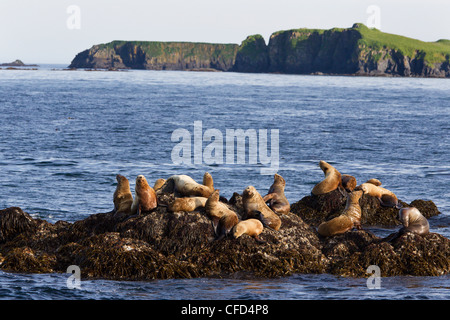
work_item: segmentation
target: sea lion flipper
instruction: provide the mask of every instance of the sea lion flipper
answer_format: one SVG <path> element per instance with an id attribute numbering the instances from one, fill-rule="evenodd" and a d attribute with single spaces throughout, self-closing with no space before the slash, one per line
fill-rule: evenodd
<path id="1" fill-rule="evenodd" d="M 277 196 L 277 194 L 275 193 L 269 193 L 263 197 L 264 202 L 266 203 L 270 200 Z"/>
<path id="2" fill-rule="evenodd" d="M 216 219 L 212 219 L 211 223 L 212 223 L 213 230 L 216 237 L 218 236 L 217 231 L 218 226 L 219 222 L 219 219 L 215 218 Z"/>

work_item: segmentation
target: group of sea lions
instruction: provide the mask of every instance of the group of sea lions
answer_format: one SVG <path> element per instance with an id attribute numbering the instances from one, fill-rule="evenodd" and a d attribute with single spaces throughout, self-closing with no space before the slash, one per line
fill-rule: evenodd
<path id="1" fill-rule="evenodd" d="M 167 206 L 170 211 L 177 212 L 182 211 L 191 212 L 203 207 L 212 222 L 216 241 L 228 236 L 236 238 L 246 234 L 252 237 L 258 242 L 263 243 L 258 237 L 265 227 L 276 231 L 280 229 L 281 225 L 280 215 L 290 213 L 290 205 L 284 193 L 286 182 L 281 175 L 275 173 L 273 182 L 264 198 L 252 185 L 245 188 L 242 194 L 244 214 L 241 218 L 233 209 L 220 199 L 220 189 L 215 189 L 212 176 L 207 171 L 203 177 L 202 184 L 198 183 L 188 175 L 174 175 L 166 179 L 158 179 L 152 188 L 143 175 L 137 176 L 136 181 L 134 199 L 131 192 L 129 181 L 119 173 L 116 177 L 118 183 L 113 197 L 114 207 L 114 214 L 128 219 L 144 212 L 150 212 L 158 206 Z M 403 225 L 400 234 L 408 231 L 423 235 L 429 232 L 428 221 L 416 207 L 401 208 L 395 194 L 387 189 L 380 187 L 381 183 L 378 179 L 371 179 L 358 186 L 355 177 L 345 174 L 341 174 L 336 168 L 324 161 L 320 161 L 319 165 L 326 177 L 314 186 L 311 193 L 314 197 L 331 192 L 337 189 L 342 193 L 347 194 L 346 207 L 339 216 L 320 224 L 318 228 L 318 234 L 327 237 L 344 233 L 354 228 L 361 229 L 361 209 L 359 201 L 363 194 L 367 194 L 377 198 L 382 206 L 394 207 L 399 209 L 399 219 Z M 169 193 L 174 195 L 174 199 L 167 203 L 158 203 L 157 193 Z"/>
<path id="2" fill-rule="evenodd" d="M 212 222 L 217 241 L 227 236 L 237 238 L 245 234 L 249 235 L 259 242 L 263 242 L 258 237 L 265 227 L 278 231 L 282 223 L 279 215 L 290 212 L 290 205 L 284 193 L 285 181 L 280 175 L 275 174 L 273 183 L 266 196 L 262 197 L 258 191 L 252 186 L 248 186 L 243 192 L 242 198 L 244 210 L 244 217 L 240 217 L 228 204 L 220 200 L 220 189 L 215 189 L 212 176 L 207 171 L 203 177 L 202 184 L 198 183 L 188 175 L 174 175 L 166 179 L 158 179 L 152 188 L 144 176 L 140 174 L 136 179 L 134 199 L 131 192 L 129 182 L 127 178 L 119 174 L 115 177 L 118 183 L 113 197 L 114 207 L 113 212 L 115 216 L 128 219 L 137 216 L 143 212 L 150 212 L 158 206 L 166 206 L 170 211 L 177 212 L 183 211 L 188 212 L 194 211 L 200 208 L 204 208 L 206 213 Z M 157 193 L 167 193 L 175 195 L 173 199 L 167 203 L 158 203 Z"/>
<path id="3" fill-rule="evenodd" d="M 377 179 L 370 179 L 361 185 L 357 186 L 356 178 L 347 174 L 341 174 L 336 168 L 324 161 L 320 161 L 319 165 L 326 177 L 312 189 L 312 195 L 318 195 L 327 193 L 338 189 L 343 193 L 342 189 L 347 192 L 346 206 L 340 216 L 334 218 L 319 225 L 318 230 L 319 234 L 326 237 L 344 233 L 354 228 L 361 229 L 361 209 L 359 201 L 363 194 L 367 194 L 378 199 L 381 206 L 399 208 L 399 219 L 403 226 L 399 233 L 412 232 L 422 235 L 429 233 L 429 224 L 426 218 L 422 215 L 418 209 L 414 207 L 402 208 L 396 195 L 390 190 L 380 187 L 382 183 Z"/>

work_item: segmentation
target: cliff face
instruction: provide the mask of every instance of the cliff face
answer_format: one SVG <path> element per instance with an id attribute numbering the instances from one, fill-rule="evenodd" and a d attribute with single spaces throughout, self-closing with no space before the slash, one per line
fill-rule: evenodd
<path id="1" fill-rule="evenodd" d="M 107 44 L 97 45 L 88 50 L 79 53 L 71 63 L 70 68 L 123 68 L 161 70 L 213 69 L 222 71 L 251 72 L 255 73 L 264 72 L 299 74 L 324 73 L 333 74 L 414 76 L 427 77 L 450 77 L 450 40 L 441 40 L 434 42 L 426 42 L 391 34 L 368 28 L 362 24 L 354 24 L 352 28 L 323 30 L 319 29 L 296 29 L 276 32 L 272 34 L 267 46 L 261 35 L 253 35 L 246 38 L 240 45 L 176 42 L 136 42 L 114 41 Z"/>
<path id="2" fill-rule="evenodd" d="M 96 45 L 91 48 L 80 53 L 75 57 L 69 67 L 74 68 L 123 68 L 157 70 L 179 70 L 202 69 L 214 69 L 224 71 L 229 71 L 234 65 L 238 45 L 234 44 L 220 44 L 198 43 L 176 42 L 138 42 L 114 41 L 108 44 Z"/>
<path id="3" fill-rule="evenodd" d="M 268 45 L 270 65 L 268 69 L 272 72 L 308 74 L 316 72 L 331 73 L 354 73 L 357 69 L 358 63 L 357 59 L 356 44 L 361 37 L 357 31 L 352 29 L 345 30 L 335 29 L 325 31 L 321 30 L 299 29 L 279 32 L 272 34 Z"/>
<path id="4" fill-rule="evenodd" d="M 236 57 L 234 66 L 232 71 L 245 72 L 249 72 L 253 73 L 258 72 L 268 72 L 269 62 L 269 53 L 268 48 L 262 36 L 260 35 L 253 35 L 247 37 L 242 43 L 239 47 Z"/>

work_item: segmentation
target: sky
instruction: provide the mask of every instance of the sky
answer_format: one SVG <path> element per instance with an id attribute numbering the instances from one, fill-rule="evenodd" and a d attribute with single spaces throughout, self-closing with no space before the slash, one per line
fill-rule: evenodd
<path id="1" fill-rule="evenodd" d="M 267 42 L 273 32 L 296 28 L 314 28 L 327 29 L 335 27 L 350 27 L 356 22 L 372 25 L 384 32 L 392 33 L 427 41 L 435 41 L 439 39 L 450 39 L 450 0 L 316 0 L 312 1 L 278 0 L 107 0 L 0 0 L 0 63 L 13 61 L 19 59 L 26 63 L 42 63 L 69 64 L 76 54 L 97 44 L 109 42 L 113 40 L 182 41 L 224 43 L 241 43 L 248 35 L 261 34 Z"/>

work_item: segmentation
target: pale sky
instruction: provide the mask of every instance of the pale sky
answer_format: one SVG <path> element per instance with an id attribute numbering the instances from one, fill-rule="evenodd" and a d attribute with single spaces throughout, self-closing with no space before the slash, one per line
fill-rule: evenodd
<path id="1" fill-rule="evenodd" d="M 373 12 L 367 12 L 369 6 L 373 5 L 379 8 L 379 26 L 382 31 L 406 36 L 426 41 L 435 41 L 442 38 L 450 39 L 450 0 L 342 0 L 312 0 L 305 1 L 281 0 L 147 0 L 0 0 L 0 63 L 20 59 L 26 63 L 54 63 L 69 64 L 76 54 L 96 44 L 109 42 L 113 40 L 182 41 L 225 43 L 241 43 L 248 35 L 260 33 L 268 43 L 270 35 L 276 31 L 303 27 L 327 29 L 335 27 L 350 27 L 356 22 L 366 23 L 373 21 Z M 68 8 L 74 4 L 79 9 L 79 15 L 74 16 L 73 11 L 67 12 Z M 79 22 L 79 28 L 73 29 L 73 21 Z M 67 26 L 68 19 L 71 23 L 72 29 Z"/>

